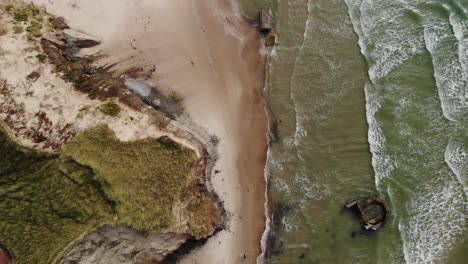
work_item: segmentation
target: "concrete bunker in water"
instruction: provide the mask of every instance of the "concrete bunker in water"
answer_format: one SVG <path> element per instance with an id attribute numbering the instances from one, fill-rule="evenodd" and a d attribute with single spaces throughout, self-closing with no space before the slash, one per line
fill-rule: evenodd
<path id="1" fill-rule="evenodd" d="M 348 208 L 355 208 L 359 214 L 360 220 L 364 228 L 368 230 L 378 230 L 386 223 L 388 219 L 390 214 L 390 210 L 384 200 L 376 196 L 371 196 L 366 199 L 360 200 L 353 200 L 344 205 Z"/>

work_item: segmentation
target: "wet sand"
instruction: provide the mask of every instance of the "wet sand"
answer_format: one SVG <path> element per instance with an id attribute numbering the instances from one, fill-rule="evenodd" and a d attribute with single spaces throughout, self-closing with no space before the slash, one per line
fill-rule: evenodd
<path id="1" fill-rule="evenodd" d="M 226 230 L 219 232 L 204 245 L 184 258 L 180 263 L 254 263 L 260 252 L 260 241 L 265 222 L 264 207 L 264 169 L 267 145 L 267 121 L 262 99 L 264 65 L 261 53 L 262 46 L 255 28 L 243 20 L 235 3 L 227 0 L 174 0 L 136 1 L 124 0 L 117 3 L 112 0 L 68 0 L 64 1 L 44 0 L 33 0 L 38 4 L 44 4 L 51 13 L 64 17 L 71 27 L 101 38 L 103 42 L 98 48 L 104 57 L 99 63 L 105 64 L 116 63 L 115 70 L 123 71 L 132 67 L 156 68 L 155 74 L 147 81 L 168 94 L 173 92 L 182 99 L 182 105 L 193 121 L 204 128 L 207 132 L 220 138 L 218 150 L 219 158 L 213 169 L 222 171 L 213 175 L 212 184 L 223 202 L 229 217 Z"/>

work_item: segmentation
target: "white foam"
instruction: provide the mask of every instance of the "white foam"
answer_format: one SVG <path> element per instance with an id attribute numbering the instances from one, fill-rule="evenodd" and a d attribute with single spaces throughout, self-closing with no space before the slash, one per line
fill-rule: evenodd
<path id="1" fill-rule="evenodd" d="M 294 224 L 294 216 L 289 216 L 289 215 L 287 216 L 283 216 L 281 220 L 281 224 L 283 225 L 285 231 L 287 232 L 291 232 L 298 229 L 297 225 Z"/>
<path id="2" fill-rule="evenodd" d="M 294 180 L 295 182 L 295 188 L 301 193 L 303 198 L 300 200 L 299 205 L 302 209 L 305 206 L 307 201 L 312 200 L 319 200 L 323 198 L 328 192 L 328 188 L 326 186 L 322 186 L 316 183 L 311 182 L 311 180 L 307 176 L 302 167 L 296 173 Z"/>
<path id="3" fill-rule="evenodd" d="M 445 154 L 445 161 L 451 169 L 456 176 L 458 181 L 463 187 L 465 193 L 468 197 L 468 147 L 460 142 L 450 142 L 447 146 Z"/>
<path id="4" fill-rule="evenodd" d="M 392 8 L 388 8 L 388 1 L 364 1 L 359 5 L 360 13 L 360 31 L 361 37 L 365 37 L 367 43 L 367 47 L 371 47 L 367 56 L 373 63 L 370 64 L 369 75 L 370 79 L 374 83 L 386 76 L 394 69 L 402 64 L 414 56 L 424 51 L 424 43 L 422 34 L 418 33 L 419 31 L 418 25 L 410 25 L 407 23 L 403 23 L 405 16 L 404 10 L 408 8 L 404 3 L 394 2 Z"/>
<path id="5" fill-rule="evenodd" d="M 375 117 L 376 113 L 380 108 L 380 105 L 383 99 L 377 92 L 373 91 L 374 88 L 372 84 L 368 82 L 365 87 L 366 113 L 366 117 L 369 128 L 368 131 L 368 141 L 370 146 L 370 150 L 372 154 L 372 164 L 375 174 L 375 184 L 378 189 L 384 179 L 389 176 L 395 167 L 394 161 L 385 152 L 386 140 L 383 134 L 383 131 Z"/>
<path id="6" fill-rule="evenodd" d="M 433 16 L 427 16 L 424 22 L 424 38 L 426 47 L 431 55 L 434 68 L 434 74 L 444 116 L 449 120 L 454 121 L 460 121 L 468 117 L 468 80 L 467 63 L 468 59 L 467 48 L 468 43 L 464 39 L 466 33 L 464 27 L 464 22 L 459 19 L 456 15 L 452 14 L 447 20 L 445 17 Z M 456 45 L 456 50 L 452 47 Z"/>
<path id="7" fill-rule="evenodd" d="M 465 198 L 457 183 L 453 181 L 446 175 L 438 175 L 438 177 L 443 179 L 435 184 L 432 182 L 423 187 L 423 191 L 420 192 L 407 204 L 410 215 L 399 224 L 399 229 L 403 239 L 403 246 L 406 263 L 417 264 L 423 264 L 442 263 L 446 256 L 445 254 L 463 234 L 467 223 Z M 446 170 L 440 174 L 448 173 Z"/>
<path id="8" fill-rule="evenodd" d="M 296 67 L 302 54 L 307 40 L 309 35 L 309 31 L 311 30 L 311 23 L 310 16 L 312 5 L 312 0 L 308 0 L 307 5 L 307 17 L 304 28 L 303 39 L 301 44 L 299 48 L 298 54 L 295 59 L 293 69 L 293 73 L 290 80 L 290 98 L 294 105 L 295 116 L 296 126 L 295 124 L 294 142 L 294 146 L 298 146 L 301 142 L 303 137 L 307 135 L 305 130 L 303 128 L 301 123 L 301 119 L 299 113 L 298 106 L 294 97 L 294 85 L 296 73 Z"/>
<path id="9" fill-rule="evenodd" d="M 372 154 L 372 164 L 375 174 L 375 184 L 378 189 L 384 178 L 388 177 L 394 168 L 394 165 L 390 157 L 387 156 L 384 151 L 386 141 L 382 129 L 375 118 L 375 114 L 380 108 L 383 98 L 375 89 L 374 85 L 370 82 L 366 82 L 364 89 L 365 90 L 366 112 L 366 119 L 369 127 L 368 132 L 368 141 L 370 146 L 370 150 Z M 367 49 L 368 42 L 363 28 L 366 27 L 368 32 L 370 31 L 369 27 L 364 24 L 370 22 L 368 18 L 366 22 L 362 20 L 362 10 L 366 3 L 362 0 L 345 0 L 348 7 L 348 13 L 352 22 L 354 30 L 358 36 L 360 49 L 362 54 L 368 61 L 372 59 Z M 376 81 L 377 76 L 370 68 L 369 73 L 371 80 Z M 375 25 L 375 23 L 370 24 Z"/>
<path id="10" fill-rule="evenodd" d="M 380 81 L 394 69 L 416 55 L 424 52 L 426 47 L 436 59 L 434 63 L 435 75 L 445 110 L 449 117 L 458 118 L 464 113 L 463 104 L 466 104 L 468 93 L 466 89 L 467 71 L 459 69 L 466 69 L 466 61 L 465 32 L 462 41 L 458 41 L 459 60 L 451 54 L 445 56 L 441 43 L 450 38 L 456 39 L 444 25 L 432 24 L 432 16 L 427 16 L 424 33 L 421 27 L 416 24 L 412 27 L 405 22 L 403 9 L 408 9 L 422 17 L 417 8 L 417 1 L 402 0 L 398 1 L 360 0 L 345 0 L 355 31 L 359 38 L 359 45 L 370 66 L 369 73 L 370 82 L 366 83 L 365 90 L 367 121 L 369 125 L 368 138 L 372 155 L 372 165 L 374 169 L 376 187 L 380 188 L 384 179 L 388 177 L 398 165 L 386 152 L 386 141 L 382 128 L 376 119 L 376 113 L 380 110 L 384 97 Z M 415 197 L 407 204 L 408 217 L 404 217 L 399 226 L 403 242 L 403 249 L 406 263 L 438 263 L 466 229 L 466 189 L 460 188 L 460 181 L 466 183 L 466 178 L 455 180 L 455 176 L 447 167 L 430 177 L 426 176 L 425 185 L 404 192 Z M 460 147 L 449 145 L 446 152 L 446 161 L 458 177 L 461 165 L 466 163 L 466 149 L 460 152 Z M 410 103 L 403 97 L 393 115 L 398 118 L 406 111 Z M 412 134 L 411 127 L 404 124 L 398 124 L 400 136 L 405 137 Z M 435 127 L 428 128 L 440 132 L 446 124 L 427 116 Z M 423 155 L 426 150 L 416 148 L 407 146 L 418 155 Z M 431 106 L 431 111 L 423 112 L 428 115 L 439 110 Z M 393 190 L 387 189 L 393 201 L 395 202 Z M 392 90 L 391 86 L 385 85 L 386 92 Z M 434 166 L 432 162 L 421 166 Z M 458 38 L 463 34 L 457 32 Z M 434 156 L 438 163 L 439 157 Z"/>
<path id="11" fill-rule="evenodd" d="M 262 235 L 261 242 L 260 241 L 261 249 L 261 253 L 258 257 L 257 255 L 256 263 L 259 264 L 264 264 L 266 260 L 266 255 L 268 239 L 270 232 L 271 226 L 270 228 L 271 222 L 271 221 L 269 209 L 268 186 L 269 182 L 269 173 L 270 175 L 268 163 L 271 159 L 272 160 L 271 154 L 271 150 L 272 149 L 268 148 L 267 153 L 267 163 L 264 169 L 265 190 L 264 194 L 265 200 L 264 205 L 265 217 L 266 215 L 265 229 Z"/>

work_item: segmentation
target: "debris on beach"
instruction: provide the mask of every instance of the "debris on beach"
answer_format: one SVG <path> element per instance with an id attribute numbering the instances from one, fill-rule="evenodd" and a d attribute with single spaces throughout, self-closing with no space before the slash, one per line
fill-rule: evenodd
<path id="1" fill-rule="evenodd" d="M 271 10 L 261 10 L 259 14 L 259 30 L 265 37 L 265 45 L 267 46 L 271 46 L 275 45 L 276 36 L 274 32 L 273 21 L 273 16 L 271 12 Z"/>
<path id="2" fill-rule="evenodd" d="M 390 211 L 385 201 L 377 196 L 371 196 L 367 198 L 360 200 L 352 200 L 346 204 L 345 203 L 346 208 L 355 208 L 359 214 L 360 220 L 363 226 L 367 230 L 371 229 L 375 231 L 380 229 L 387 221 L 390 215 Z"/>

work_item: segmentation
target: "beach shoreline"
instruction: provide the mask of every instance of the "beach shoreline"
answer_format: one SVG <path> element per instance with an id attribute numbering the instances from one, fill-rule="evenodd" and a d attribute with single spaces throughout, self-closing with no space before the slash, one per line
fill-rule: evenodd
<path id="1" fill-rule="evenodd" d="M 73 0 L 61 1 L 33 0 L 35 4 L 44 5 L 51 14 L 64 17 L 69 26 L 100 38 L 103 43 L 97 47 L 103 57 L 98 63 L 105 65 L 116 64 L 112 69 L 119 73 L 137 66 L 147 70 L 155 66 L 156 71 L 154 76 L 145 81 L 163 92 L 174 93 L 181 98 L 182 107 L 194 123 L 202 127 L 207 133 L 220 139 L 217 149 L 219 157 L 213 168 L 211 183 L 227 211 L 226 228 L 218 232 L 203 245 L 182 258 L 179 263 L 255 263 L 261 252 L 260 243 L 265 226 L 265 187 L 264 170 L 266 162 L 268 123 L 263 99 L 265 58 L 264 48 L 256 27 L 250 24 L 241 14 L 236 1 L 225 0 L 187 1 L 123 1 L 117 5 L 112 0 L 94 1 L 79 1 Z"/>

